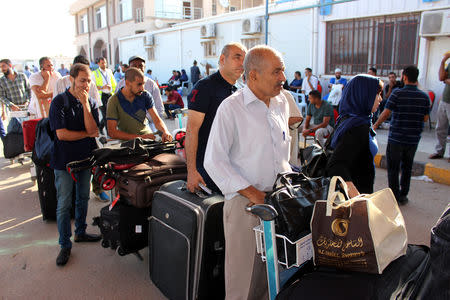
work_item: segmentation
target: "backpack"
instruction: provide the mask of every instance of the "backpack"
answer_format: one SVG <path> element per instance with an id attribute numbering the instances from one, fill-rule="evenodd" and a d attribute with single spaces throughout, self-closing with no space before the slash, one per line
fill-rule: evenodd
<path id="1" fill-rule="evenodd" d="M 43 118 L 37 123 L 36 127 L 35 136 L 36 136 L 33 150 L 32 155 L 32 159 L 35 164 L 39 166 L 48 166 L 50 161 L 54 146 L 55 134 L 56 133 L 51 130 L 49 118 Z M 68 111 L 70 107 L 69 99 L 65 93 L 61 93 L 64 100 L 64 112 Z"/>

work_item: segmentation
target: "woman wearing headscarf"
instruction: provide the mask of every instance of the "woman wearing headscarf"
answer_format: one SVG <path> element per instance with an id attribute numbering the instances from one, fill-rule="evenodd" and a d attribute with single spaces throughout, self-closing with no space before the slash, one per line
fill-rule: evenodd
<path id="1" fill-rule="evenodd" d="M 369 75 L 357 75 L 349 82 L 343 92 L 340 102 L 338 124 L 333 135 L 330 146 L 334 149 L 333 153 L 327 164 L 327 176 L 340 176 L 345 180 L 348 185 L 350 197 L 354 197 L 361 193 L 372 193 L 375 175 L 374 157 L 378 150 L 374 132 L 371 127 L 371 114 L 376 111 L 382 99 L 381 94 L 383 82 L 377 78 Z"/>
<path id="2" fill-rule="evenodd" d="M 185 69 L 182 69 L 181 71 L 181 75 L 179 81 L 180 79 L 181 84 L 183 84 L 183 82 L 187 82 L 188 81 L 188 77 L 186 73 Z"/>

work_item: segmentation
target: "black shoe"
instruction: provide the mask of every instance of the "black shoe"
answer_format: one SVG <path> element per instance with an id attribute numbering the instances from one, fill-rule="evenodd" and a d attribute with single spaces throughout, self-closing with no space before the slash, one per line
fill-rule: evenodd
<path id="1" fill-rule="evenodd" d="M 63 266 L 68 262 L 71 252 L 71 248 L 61 248 L 61 249 L 56 260 L 56 264 L 59 266 Z"/>
<path id="2" fill-rule="evenodd" d="M 431 155 L 430 154 L 429 159 L 439 159 L 443 158 L 443 155 L 438 153 L 435 153 Z"/>
<path id="3" fill-rule="evenodd" d="M 409 200 L 406 195 L 401 195 L 398 200 L 398 204 L 400 205 L 404 205 L 409 202 Z"/>
<path id="4" fill-rule="evenodd" d="M 100 235 L 90 234 L 85 233 L 81 235 L 75 235 L 74 241 L 77 242 L 96 242 L 101 240 L 101 236 Z"/>

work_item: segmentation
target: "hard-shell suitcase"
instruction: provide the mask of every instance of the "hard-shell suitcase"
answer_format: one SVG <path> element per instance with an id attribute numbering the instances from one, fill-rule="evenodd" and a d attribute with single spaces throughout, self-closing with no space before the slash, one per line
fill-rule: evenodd
<path id="1" fill-rule="evenodd" d="M 4 157 L 8 159 L 14 158 L 15 157 L 25 152 L 24 149 L 24 140 L 23 135 L 22 133 L 18 133 L 12 132 L 14 133 L 8 133 L 3 139 L 3 149 Z"/>
<path id="2" fill-rule="evenodd" d="M 122 201 L 117 202 L 110 210 L 110 205 L 103 207 L 100 212 L 100 216 L 94 218 L 94 224 L 99 226 L 102 236 L 102 246 L 106 248 L 117 249 L 119 255 L 123 256 L 130 253 L 134 253 L 148 246 L 148 218 L 150 214 L 150 208 L 138 208 L 128 205 Z"/>
<path id="3" fill-rule="evenodd" d="M 225 295 L 224 270 L 225 244 L 223 226 L 223 196 L 215 194 L 210 196 L 193 194 L 186 190 L 184 181 L 174 181 L 161 186 L 160 190 L 155 192 L 152 207 L 152 212 L 149 223 L 149 268 L 150 278 L 166 297 L 173 300 L 182 299 L 223 299 Z"/>
<path id="4" fill-rule="evenodd" d="M 36 129 L 37 123 L 42 119 L 33 119 L 31 120 L 23 121 L 22 125 L 23 129 L 24 150 L 27 152 L 31 152 L 33 150 L 36 134 Z"/>
<path id="5" fill-rule="evenodd" d="M 38 192 L 42 215 L 44 220 L 56 220 L 57 200 L 57 194 L 55 186 L 55 181 L 54 170 L 47 166 L 36 165 L 36 175 L 38 187 Z M 72 196 L 72 204 L 71 215 L 73 219 L 75 212 L 75 201 L 76 197 L 75 188 L 75 181 Z"/>
<path id="6" fill-rule="evenodd" d="M 337 270 L 333 268 L 320 267 L 310 273 L 303 275 L 295 282 L 284 290 L 279 293 L 276 299 L 285 300 L 289 299 L 296 300 L 309 299 L 307 300 L 338 299 L 378 300 L 393 299 L 402 300 L 421 299 L 418 294 L 430 268 L 430 261 L 429 248 L 425 246 L 409 245 L 405 255 L 397 259 L 387 266 L 381 275 L 356 272 L 349 272 Z"/>
<path id="7" fill-rule="evenodd" d="M 135 166 L 120 173 L 117 182 L 117 190 L 121 197 L 125 197 L 131 205 L 141 208 L 144 207 L 150 207 L 154 192 L 158 190 L 161 185 L 168 182 L 176 180 L 186 180 L 187 176 L 186 161 L 176 154 L 164 153 L 156 156 L 147 162 Z"/>

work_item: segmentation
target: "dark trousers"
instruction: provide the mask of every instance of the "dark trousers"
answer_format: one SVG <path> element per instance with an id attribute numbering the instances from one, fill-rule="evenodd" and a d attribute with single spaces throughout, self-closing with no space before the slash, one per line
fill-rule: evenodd
<path id="1" fill-rule="evenodd" d="M 386 153 L 387 164 L 388 172 L 388 182 L 389 186 L 398 200 L 400 196 L 407 196 L 410 186 L 411 174 L 415 153 L 417 149 L 417 145 L 399 144 L 392 143 L 388 142 Z M 401 169 L 401 174 L 400 185 L 399 182 L 399 173 Z"/>
<path id="2" fill-rule="evenodd" d="M 176 104 L 164 104 L 165 114 L 166 112 L 167 117 L 172 117 L 173 119 L 174 115 L 175 114 L 171 114 L 170 111 L 171 110 L 173 110 L 181 108 L 182 107 Z"/>
<path id="3" fill-rule="evenodd" d="M 102 105 L 100 108 L 100 110 L 102 114 L 102 119 L 100 123 L 100 127 L 99 129 L 102 134 L 102 132 L 106 125 L 106 116 L 108 99 L 111 97 L 111 94 L 106 93 L 102 93 L 101 96 Z"/>

